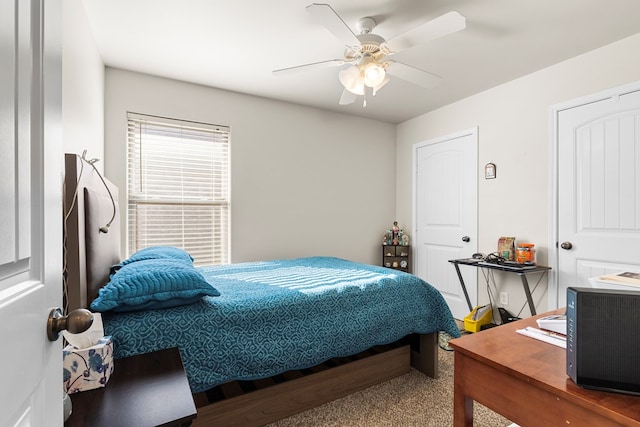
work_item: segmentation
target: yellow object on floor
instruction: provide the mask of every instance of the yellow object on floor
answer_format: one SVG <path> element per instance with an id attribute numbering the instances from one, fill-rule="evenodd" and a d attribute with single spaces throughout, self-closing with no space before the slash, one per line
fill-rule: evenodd
<path id="1" fill-rule="evenodd" d="M 492 309 L 490 305 L 486 305 L 484 306 L 479 306 L 475 307 L 469 315 L 465 316 L 464 321 L 464 328 L 466 331 L 474 333 L 480 331 L 482 325 L 485 325 L 491 323 L 493 318 L 492 315 Z"/>

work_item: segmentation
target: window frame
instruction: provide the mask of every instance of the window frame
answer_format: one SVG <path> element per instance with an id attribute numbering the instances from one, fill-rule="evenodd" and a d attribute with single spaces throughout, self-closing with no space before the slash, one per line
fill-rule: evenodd
<path id="1" fill-rule="evenodd" d="M 165 245 L 180 247 L 191 253 L 195 265 L 215 265 L 230 263 L 231 171 L 230 127 L 131 112 L 127 112 L 126 159 L 126 202 L 127 206 L 126 227 L 126 249 L 128 256 L 138 250 L 148 246 Z M 159 230 L 162 219 L 167 221 L 166 229 Z M 202 185 L 198 185 L 198 179 L 205 179 Z M 206 239 L 207 232 L 211 240 Z"/>

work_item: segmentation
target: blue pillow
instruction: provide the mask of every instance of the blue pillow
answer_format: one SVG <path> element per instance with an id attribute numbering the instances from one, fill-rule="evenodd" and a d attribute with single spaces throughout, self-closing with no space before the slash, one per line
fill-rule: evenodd
<path id="1" fill-rule="evenodd" d="M 114 273 L 125 265 L 142 260 L 155 259 L 170 259 L 181 260 L 185 262 L 192 263 L 194 258 L 186 251 L 180 248 L 169 246 L 151 246 L 137 251 L 128 258 L 117 264 L 111 267 L 110 274 L 113 275 Z"/>
<path id="2" fill-rule="evenodd" d="M 146 259 L 123 265 L 118 271 L 111 275 L 110 281 L 99 291 L 99 295 L 91 304 L 91 309 L 99 312 L 110 311 L 129 311 L 172 307 L 196 302 L 204 296 L 219 296 L 220 294 L 202 275 L 192 264 L 176 259 Z"/>
<path id="3" fill-rule="evenodd" d="M 193 262 L 193 257 L 186 251 L 180 248 L 169 246 L 151 246 L 137 251 L 127 259 L 121 262 L 122 266 L 134 262 L 149 259 L 172 259 L 183 260 L 189 262 Z"/>

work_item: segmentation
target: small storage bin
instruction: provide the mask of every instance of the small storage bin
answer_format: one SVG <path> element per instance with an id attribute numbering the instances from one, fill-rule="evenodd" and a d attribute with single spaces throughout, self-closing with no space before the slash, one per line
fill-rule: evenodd
<path id="1" fill-rule="evenodd" d="M 491 323 L 493 318 L 492 315 L 492 310 L 490 307 L 478 320 L 473 320 L 477 311 L 484 308 L 486 306 L 479 306 L 474 308 L 472 312 L 464 318 L 464 327 L 466 331 L 474 333 L 480 331 L 481 326 Z"/>

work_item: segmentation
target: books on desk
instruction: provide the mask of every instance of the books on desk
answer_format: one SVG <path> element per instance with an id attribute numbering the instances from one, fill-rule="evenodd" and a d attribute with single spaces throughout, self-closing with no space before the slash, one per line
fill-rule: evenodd
<path id="1" fill-rule="evenodd" d="M 567 335 L 567 330 L 566 326 L 567 322 L 567 315 L 559 314 L 557 315 L 552 315 L 543 317 L 536 320 L 537 324 L 540 329 L 558 333 L 562 335 Z"/>

